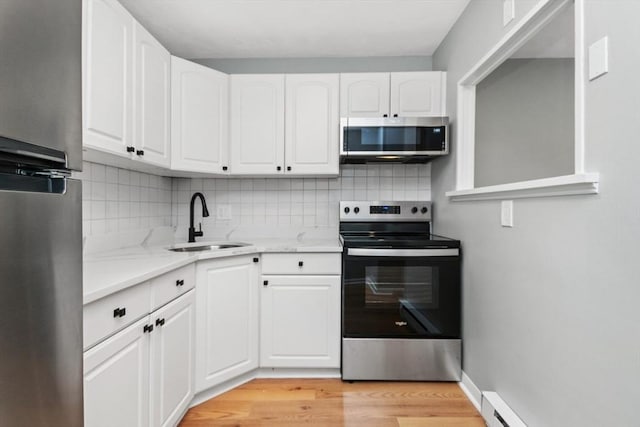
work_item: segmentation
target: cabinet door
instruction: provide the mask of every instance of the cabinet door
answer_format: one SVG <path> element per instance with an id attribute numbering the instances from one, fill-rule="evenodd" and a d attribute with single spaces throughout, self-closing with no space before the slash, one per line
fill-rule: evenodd
<path id="1" fill-rule="evenodd" d="M 83 30 L 83 60 L 84 92 L 83 137 L 85 145 L 104 151 L 128 157 L 127 147 L 133 146 L 133 41 L 132 43 L 134 19 L 117 0 L 86 0 Z"/>
<path id="2" fill-rule="evenodd" d="M 148 324 L 149 318 L 145 317 L 97 346 L 84 353 L 84 406 L 85 426 L 90 427 L 109 427 L 118 426 L 147 427 L 149 423 L 149 340 L 148 333 L 143 332 L 143 327 Z"/>
<path id="3" fill-rule="evenodd" d="M 340 276 L 328 276 L 263 276 L 261 304 L 261 355 L 260 364 L 264 367 L 274 367 L 335 368 L 340 366 Z"/>
<path id="4" fill-rule="evenodd" d="M 383 117 L 389 114 L 389 73 L 344 73 L 340 75 L 340 117 Z"/>
<path id="5" fill-rule="evenodd" d="M 286 76 L 286 107 L 285 158 L 286 172 L 296 174 L 322 174 L 337 175 L 339 171 L 339 115 L 338 111 L 339 89 L 339 74 L 294 74 Z"/>
<path id="6" fill-rule="evenodd" d="M 135 27 L 135 56 L 136 60 L 135 83 L 136 100 L 135 105 L 136 112 L 135 119 L 135 138 L 136 158 L 155 165 L 169 168 L 170 161 L 170 54 L 153 36 L 136 22 Z"/>
<path id="7" fill-rule="evenodd" d="M 198 294 L 197 305 L 196 392 L 198 392 L 255 369 L 258 365 L 258 294 L 257 273 L 252 257 L 239 257 L 230 259 L 199 262 L 197 268 L 197 279 L 196 290 Z"/>
<path id="8" fill-rule="evenodd" d="M 175 426 L 186 409 L 194 395 L 195 331 L 195 290 L 186 294 L 152 313 L 150 319 L 155 328 L 151 336 L 150 377 L 151 403 L 151 426 Z"/>
<path id="9" fill-rule="evenodd" d="M 284 167 L 284 75 L 231 75 L 231 167 L 234 174 L 276 174 L 283 173 Z"/>
<path id="10" fill-rule="evenodd" d="M 171 57 L 172 91 L 171 129 L 172 139 L 172 169 L 199 172 L 225 174 L 228 170 L 228 75 L 198 64 L 175 57 Z"/>
<path id="11" fill-rule="evenodd" d="M 445 86 L 444 81 L 446 74 L 442 72 L 404 72 L 402 73 L 391 73 L 391 98 L 390 103 L 392 116 L 397 115 L 401 117 L 432 116 L 440 116 L 444 115 L 444 108 L 442 104 L 445 98 L 442 95 L 442 90 Z"/>

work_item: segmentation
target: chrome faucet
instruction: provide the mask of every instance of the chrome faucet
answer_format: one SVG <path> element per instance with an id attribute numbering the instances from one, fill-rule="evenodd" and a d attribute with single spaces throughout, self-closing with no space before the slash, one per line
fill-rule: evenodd
<path id="1" fill-rule="evenodd" d="M 203 236 L 202 227 L 201 223 L 199 223 L 199 229 L 197 232 L 194 227 L 194 205 L 196 198 L 200 198 L 202 206 L 202 217 L 209 217 L 209 212 L 205 200 L 204 196 L 201 192 L 197 192 L 193 194 L 190 203 L 190 226 L 188 232 L 188 242 L 191 243 L 195 242 L 195 237 Z"/>

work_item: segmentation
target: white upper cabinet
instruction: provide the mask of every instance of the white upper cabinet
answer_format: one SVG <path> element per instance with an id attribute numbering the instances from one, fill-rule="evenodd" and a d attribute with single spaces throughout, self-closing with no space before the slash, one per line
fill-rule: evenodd
<path id="1" fill-rule="evenodd" d="M 443 103 L 444 99 L 442 93 L 446 85 L 445 83 L 446 73 L 442 72 L 404 72 L 400 73 L 391 73 L 390 88 L 390 114 L 393 118 L 396 114 L 400 117 L 441 116 L 446 115 Z"/>
<path id="2" fill-rule="evenodd" d="M 228 96 L 229 76 L 216 70 L 176 57 L 171 57 L 172 88 L 172 133 L 172 155 L 171 168 L 175 170 L 223 174 L 228 173 Z"/>
<path id="3" fill-rule="evenodd" d="M 444 90 L 446 86 L 446 72 L 422 72 L 364 73 L 349 73 L 341 74 L 340 91 L 340 117 L 410 117 L 441 116 L 446 115 Z"/>
<path id="4" fill-rule="evenodd" d="M 83 123 L 83 137 L 84 145 L 103 151 L 126 157 L 130 156 L 127 147 L 133 147 L 133 32 L 135 20 L 120 4 L 117 0 L 84 0 L 83 29 L 83 100 L 84 104 Z"/>
<path id="5" fill-rule="evenodd" d="M 389 73 L 349 73 L 340 75 L 340 117 L 383 117 L 389 114 Z"/>
<path id="6" fill-rule="evenodd" d="M 286 172 L 297 174 L 339 174 L 339 116 L 338 112 L 339 96 L 339 74 L 287 74 L 286 79 L 286 103 L 285 160 Z"/>
<path id="7" fill-rule="evenodd" d="M 301 74 L 273 75 L 231 75 L 231 167 L 233 175 L 276 175 L 280 174 L 301 175 L 338 175 L 339 131 L 339 76 L 335 74 Z"/>
<path id="8" fill-rule="evenodd" d="M 233 174 L 269 174 L 282 173 L 284 166 L 284 128 L 285 112 L 284 108 L 285 96 L 285 80 L 284 75 L 231 75 L 231 100 L 230 104 L 231 116 L 231 166 Z"/>
<path id="9" fill-rule="evenodd" d="M 168 168 L 170 164 L 170 109 L 171 105 L 170 80 L 170 54 L 153 36 L 136 22 L 135 27 L 135 49 L 136 65 L 135 78 L 136 108 L 135 121 L 135 157 L 152 164 Z"/>
<path id="10" fill-rule="evenodd" d="M 170 56 L 168 51 L 123 8 L 117 0 L 84 0 L 83 43 L 83 138 L 84 146 L 95 151 L 143 162 L 155 166 L 170 167 Z M 108 162 L 108 157 L 95 159 Z"/>

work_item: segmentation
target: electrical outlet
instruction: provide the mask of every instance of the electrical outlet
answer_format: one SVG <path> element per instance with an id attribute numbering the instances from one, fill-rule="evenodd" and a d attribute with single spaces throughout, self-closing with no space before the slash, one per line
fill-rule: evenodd
<path id="1" fill-rule="evenodd" d="M 501 201 L 501 225 L 504 227 L 513 227 L 514 222 L 513 219 L 513 200 L 507 201 Z"/>
<path id="2" fill-rule="evenodd" d="M 216 214 L 216 219 L 219 220 L 224 221 L 231 220 L 232 218 L 232 212 L 231 205 L 217 205 Z"/>
<path id="3" fill-rule="evenodd" d="M 514 0 L 503 0 L 503 26 L 506 26 L 514 19 L 515 15 L 515 9 Z"/>

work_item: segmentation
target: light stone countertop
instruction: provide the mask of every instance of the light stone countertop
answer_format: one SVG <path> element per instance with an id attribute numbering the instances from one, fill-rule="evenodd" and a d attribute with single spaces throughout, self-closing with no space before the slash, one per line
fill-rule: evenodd
<path id="1" fill-rule="evenodd" d="M 197 252 L 171 252 L 166 249 L 171 245 L 158 245 L 147 247 L 141 245 L 85 255 L 83 263 L 83 301 L 85 305 L 117 292 L 146 281 L 173 270 L 197 261 L 202 260 L 259 253 L 300 252 L 315 252 L 334 253 L 342 251 L 342 247 L 338 239 L 280 239 L 273 238 L 269 239 L 258 239 L 254 241 L 242 240 L 251 245 L 243 247 Z M 225 243 L 220 241 L 212 242 L 202 241 L 195 244 L 200 245 L 215 243 Z"/>

